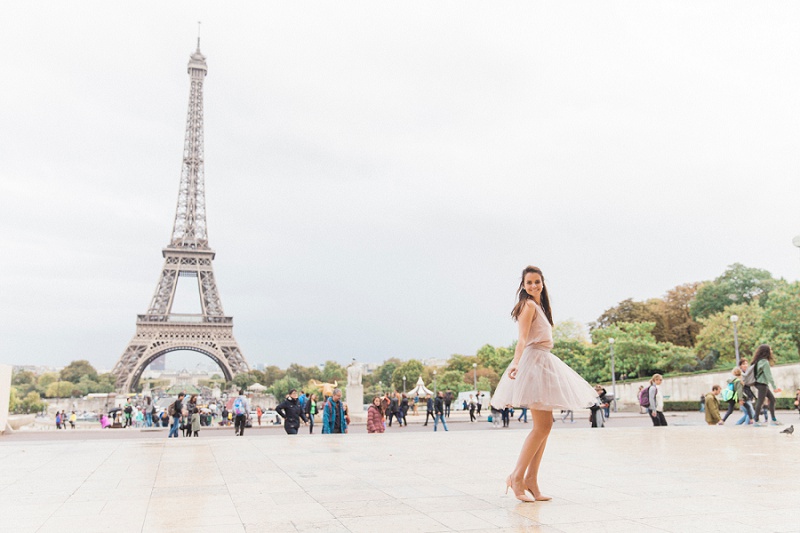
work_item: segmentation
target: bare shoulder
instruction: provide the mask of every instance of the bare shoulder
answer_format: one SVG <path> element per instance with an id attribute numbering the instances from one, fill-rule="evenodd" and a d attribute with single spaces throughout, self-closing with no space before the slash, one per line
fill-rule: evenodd
<path id="1" fill-rule="evenodd" d="M 537 313 L 537 307 L 535 303 L 532 299 L 528 299 L 523 307 L 520 314 L 520 318 L 529 320 L 533 320 Z"/>

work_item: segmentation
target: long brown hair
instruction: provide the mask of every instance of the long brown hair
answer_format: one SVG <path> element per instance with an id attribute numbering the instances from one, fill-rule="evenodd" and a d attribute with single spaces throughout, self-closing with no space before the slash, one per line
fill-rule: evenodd
<path id="1" fill-rule="evenodd" d="M 544 277 L 541 270 L 537 267 L 533 266 L 527 266 L 522 273 L 520 284 L 517 293 L 517 303 L 511 313 L 512 318 L 516 321 L 521 313 L 524 306 L 528 300 L 533 298 L 525 291 L 524 286 L 525 276 L 530 273 L 538 274 L 542 278 L 541 306 L 550 325 L 554 325 L 549 299 Z"/>
<path id="2" fill-rule="evenodd" d="M 755 354 L 752 360 L 751 365 L 755 366 L 759 361 L 763 359 L 767 359 L 770 364 L 774 364 L 775 360 L 770 346 L 766 344 L 761 344 L 756 350 Z"/>

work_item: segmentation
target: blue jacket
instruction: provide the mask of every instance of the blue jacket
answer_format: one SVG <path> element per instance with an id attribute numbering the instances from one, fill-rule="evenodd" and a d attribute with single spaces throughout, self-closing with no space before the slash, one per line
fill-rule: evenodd
<path id="1" fill-rule="evenodd" d="M 330 396 L 326 401 L 323 410 L 323 419 L 322 434 L 330 434 L 334 433 L 334 402 Z M 341 421 L 341 425 L 342 433 L 344 433 L 347 427 L 347 423 L 344 416 L 343 402 L 339 400 L 338 416 Z"/>

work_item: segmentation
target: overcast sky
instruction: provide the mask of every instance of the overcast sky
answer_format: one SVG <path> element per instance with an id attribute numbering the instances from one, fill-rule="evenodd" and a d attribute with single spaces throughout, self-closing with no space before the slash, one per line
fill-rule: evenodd
<path id="1" fill-rule="evenodd" d="M 85 357 L 101 368 L 112 368 L 135 331 L 135 316 L 147 309 L 160 272 L 175 214 L 189 86 L 186 66 L 202 19 L 201 49 L 210 68 L 205 83 L 205 154 L 209 239 L 217 254 L 214 266 L 225 312 L 234 317 L 236 338 L 250 364 L 315 364 L 325 360 L 446 357 L 454 353 L 473 354 L 482 344 L 508 345 L 517 332 L 509 316 L 522 267 L 532 263 L 544 269 L 556 319 L 592 320 L 622 299 L 658 297 L 677 284 L 714 278 L 736 261 L 794 281 L 800 274 L 800 252 L 790 242 L 800 231 L 800 4 L 793 2 L 414 2 L 392 3 L 157 2 L 129 3 L 4 2 L 0 18 L 0 363 L 60 365 Z"/>

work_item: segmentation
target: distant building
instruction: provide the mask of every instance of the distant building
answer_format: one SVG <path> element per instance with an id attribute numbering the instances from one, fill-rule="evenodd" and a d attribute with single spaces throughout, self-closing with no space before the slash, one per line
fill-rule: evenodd
<path id="1" fill-rule="evenodd" d="M 439 368 L 447 366 L 449 360 L 440 358 L 430 358 L 423 361 L 424 366 L 428 367 L 432 367 Z"/>
<path id="2" fill-rule="evenodd" d="M 152 362 L 150 364 L 148 368 L 154 370 L 162 371 L 166 369 L 166 354 L 157 358 Z"/>

